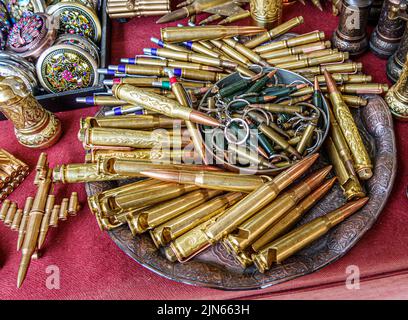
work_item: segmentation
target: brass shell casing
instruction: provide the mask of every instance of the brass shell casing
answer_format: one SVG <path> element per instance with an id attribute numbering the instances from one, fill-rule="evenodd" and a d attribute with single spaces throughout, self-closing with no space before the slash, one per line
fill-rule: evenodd
<path id="1" fill-rule="evenodd" d="M 303 45 L 271 51 L 263 53 L 260 56 L 265 59 L 275 59 L 288 57 L 292 55 L 305 54 L 332 48 L 331 47 L 331 45 L 330 41 L 317 41 L 319 42 L 315 42 Z"/>
<path id="2" fill-rule="evenodd" d="M 323 74 L 324 69 L 331 73 L 356 73 L 361 71 L 363 66 L 361 62 L 349 62 L 347 63 L 330 64 L 323 66 L 325 67 L 319 66 L 317 66 L 292 70 L 294 72 L 299 73 L 305 76 L 310 76 L 319 75 Z"/>
<path id="3" fill-rule="evenodd" d="M 304 22 L 304 20 L 302 16 L 298 16 L 281 24 L 278 26 L 268 31 L 261 34 L 246 42 L 244 44 L 246 47 L 251 49 L 254 48 L 259 45 L 285 33 Z"/>
<path id="4" fill-rule="evenodd" d="M 131 231 L 134 236 L 156 227 L 174 218 L 216 196 L 222 194 L 222 191 L 218 190 L 209 190 L 201 189 L 186 194 L 182 196 L 151 207 L 141 211 L 133 215 L 128 215 L 126 218 Z"/>
<path id="5" fill-rule="evenodd" d="M 117 116 L 93 117 L 81 118 L 81 129 L 86 128 L 94 128 L 98 127 L 105 128 L 127 129 L 138 130 L 148 130 L 160 128 L 173 128 L 175 125 L 180 126 L 184 125 L 183 121 L 163 116 L 155 115 L 124 115 L 119 117 Z"/>
<path id="6" fill-rule="evenodd" d="M 58 118 L 53 114 L 43 108 L 33 96 L 21 79 L 13 76 L 7 77 L 0 77 L 0 110 L 8 119 L 12 121 L 15 128 L 15 132 L 18 142 L 24 146 L 31 148 L 46 148 L 57 142 L 61 134 L 61 124 Z"/>
<path id="7" fill-rule="evenodd" d="M 150 231 L 152 238 L 157 246 L 163 246 L 185 233 L 202 223 L 217 215 L 244 197 L 242 193 L 229 193 L 227 194 L 218 196 L 209 200 L 205 203 L 198 206 L 162 224 Z"/>

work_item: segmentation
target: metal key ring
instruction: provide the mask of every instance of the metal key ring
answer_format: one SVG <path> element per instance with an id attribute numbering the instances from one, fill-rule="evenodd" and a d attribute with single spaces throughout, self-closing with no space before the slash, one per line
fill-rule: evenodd
<path id="1" fill-rule="evenodd" d="M 228 142 L 232 144 L 240 145 L 246 142 L 248 139 L 250 132 L 249 126 L 243 119 L 239 118 L 231 118 L 229 122 L 225 125 L 224 132 L 225 137 Z M 230 135 L 229 136 L 228 128 L 233 122 L 240 123 L 242 123 L 246 131 L 245 135 L 243 139 L 237 141 L 233 141 Z"/>
<path id="2" fill-rule="evenodd" d="M 261 112 L 264 116 L 266 119 L 266 123 L 269 127 L 270 120 L 268 115 L 265 110 L 257 108 L 250 107 L 248 108 L 244 111 L 243 117 L 244 119 L 246 118 L 248 113 L 251 111 L 257 112 Z"/>

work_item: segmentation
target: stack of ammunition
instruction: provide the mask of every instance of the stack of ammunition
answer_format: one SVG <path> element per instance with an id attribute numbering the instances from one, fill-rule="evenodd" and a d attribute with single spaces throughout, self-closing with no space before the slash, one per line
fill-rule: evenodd
<path id="1" fill-rule="evenodd" d="M 167 14 L 170 10 L 170 0 L 107 0 L 107 6 L 106 11 L 110 18 L 115 19 L 131 18 L 136 17 L 151 16 L 155 16 Z"/>
<path id="2" fill-rule="evenodd" d="M 25 178 L 29 173 L 29 169 L 28 165 L 23 162 L 15 157 L 4 149 L 0 149 L 0 201 L 5 199 L 23 182 Z"/>
<path id="3" fill-rule="evenodd" d="M 38 161 L 36 168 L 36 174 L 34 184 L 37 185 L 37 192 L 35 196 L 26 198 L 25 204 L 23 209 L 19 209 L 17 203 L 11 201 L 7 199 L 4 201 L 0 209 L 0 220 L 12 230 L 18 232 L 17 251 L 21 250 L 22 257 L 18 274 L 17 286 L 20 287 L 25 279 L 28 268 L 32 258 L 40 256 L 37 254 L 43 246 L 48 232 L 49 227 L 58 227 L 58 220 L 66 220 L 68 215 L 75 216 L 80 208 L 78 201 L 78 194 L 74 191 L 69 198 L 63 198 L 61 205 L 55 205 L 55 196 L 51 194 L 52 190 L 52 169 L 49 168 L 47 161 L 47 155 L 43 152 Z"/>

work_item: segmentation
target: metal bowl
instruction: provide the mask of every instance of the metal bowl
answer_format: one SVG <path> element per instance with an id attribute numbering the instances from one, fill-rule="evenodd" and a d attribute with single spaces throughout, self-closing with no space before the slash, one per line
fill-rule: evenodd
<path id="1" fill-rule="evenodd" d="M 213 157 L 214 162 L 231 171 L 252 174 L 275 174 L 289 167 L 293 164 L 284 167 L 273 169 L 259 169 L 255 170 L 252 168 L 246 168 L 226 162 L 224 158 L 220 158 L 217 154 L 213 152 L 212 146 L 207 144 L 208 141 L 204 138 L 206 151 L 209 155 Z M 271 68 L 263 68 L 263 73 L 272 71 L 273 70 L 278 70 L 276 76 L 279 83 L 288 85 L 294 83 L 306 83 L 312 86 L 313 85 L 309 80 L 294 72 L 284 69 L 269 67 Z M 325 113 L 326 123 L 324 124 L 320 118 L 319 126 L 324 126 L 322 131 L 324 131 L 322 140 L 316 148 L 309 155 L 313 154 L 319 151 L 320 148 L 328 134 L 330 122 L 328 107 L 326 100 L 323 98 L 323 112 Z M 241 78 L 241 76 L 237 71 L 214 84 L 219 88 L 223 88 L 233 83 Z M 208 98 L 215 95 L 209 89 L 200 102 L 199 109 L 205 104 Z M 204 135 L 204 129 L 200 126 L 201 133 Z"/>

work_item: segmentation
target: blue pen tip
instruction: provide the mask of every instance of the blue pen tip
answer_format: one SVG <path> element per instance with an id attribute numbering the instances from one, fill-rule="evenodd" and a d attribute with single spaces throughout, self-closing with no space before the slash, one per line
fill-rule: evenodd
<path id="1" fill-rule="evenodd" d="M 147 55 L 152 55 L 152 51 L 151 48 L 144 48 L 143 51 L 144 54 Z"/>

